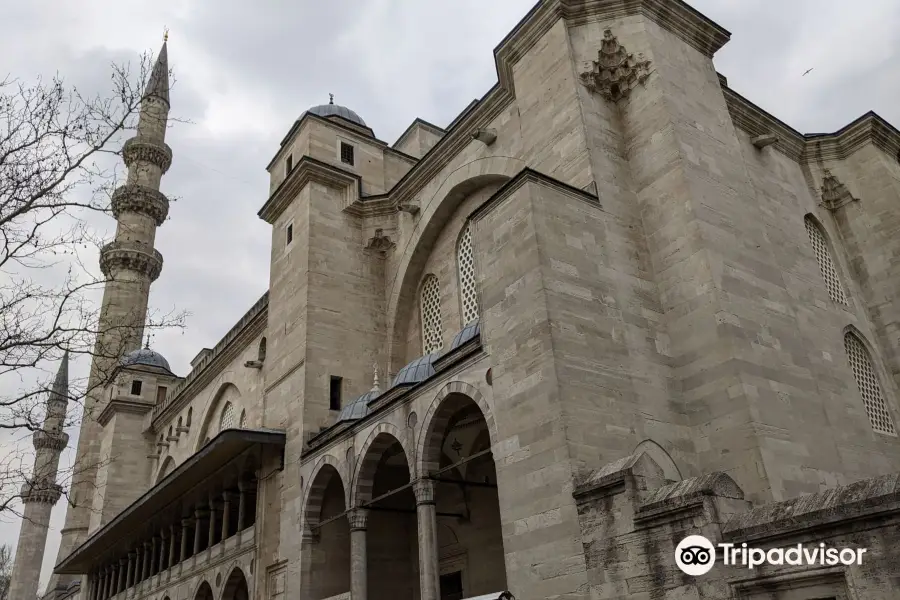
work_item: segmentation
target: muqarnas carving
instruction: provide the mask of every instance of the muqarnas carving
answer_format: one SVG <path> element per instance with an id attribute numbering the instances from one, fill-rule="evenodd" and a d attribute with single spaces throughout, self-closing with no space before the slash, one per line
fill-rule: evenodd
<path id="1" fill-rule="evenodd" d="M 650 75 L 650 61 L 646 60 L 640 52 L 636 58 L 621 45 L 611 31 L 607 28 L 598 55 L 598 60 L 593 61 L 592 69 L 581 74 L 582 83 L 594 93 L 598 93 L 609 101 L 616 102 L 624 98 L 639 84 L 643 84 Z"/>
<path id="2" fill-rule="evenodd" d="M 843 183 L 826 168 L 821 189 L 822 204 L 829 210 L 834 211 L 845 205 L 858 200 L 851 193 Z"/>

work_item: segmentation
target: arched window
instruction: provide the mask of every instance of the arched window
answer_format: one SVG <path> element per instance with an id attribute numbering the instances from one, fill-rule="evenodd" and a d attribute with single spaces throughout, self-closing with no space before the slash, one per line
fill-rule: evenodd
<path id="1" fill-rule="evenodd" d="M 192 407 L 189 407 L 188 411 L 185 425 L 189 428 L 191 426 L 192 420 Z"/>
<path id="2" fill-rule="evenodd" d="M 847 332 L 844 337 L 845 349 L 869 419 L 873 429 L 877 432 L 888 434 L 895 434 L 894 424 L 886 403 L 880 382 L 872 362 L 870 354 L 859 338 L 853 332 Z"/>
<path id="3" fill-rule="evenodd" d="M 472 229 L 470 221 L 464 228 L 460 238 L 457 250 L 457 258 L 462 316 L 463 325 L 468 324 L 479 317 L 479 309 L 476 288 L 476 284 L 472 238 Z"/>
<path id="4" fill-rule="evenodd" d="M 267 342 L 266 337 L 262 337 L 259 343 L 258 350 L 258 358 L 257 360 L 261 363 L 265 361 L 266 357 Z"/>
<path id="5" fill-rule="evenodd" d="M 230 402 L 226 402 L 221 414 L 220 421 L 219 432 L 234 427 L 234 405 Z"/>
<path id="6" fill-rule="evenodd" d="M 814 250 L 819 269 L 825 282 L 830 297 L 834 302 L 846 305 L 847 303 L 845 292 L 840 280 L 825 236 L 820 226 L 808 215 L 805 219 L 805 225 L 809 238 Z"/>
<path id="7" fill-rule="evenodd" d="M 442 324 L 440 298 L 440 287 L 437 277 L 430 273 L 424 280 L 421 291 L 421 314 L 423 349 L 425 354 L 436 352 L 442 348 Z"/>
<path id="8" fill-rule="evenodd" d="M 239 424 L 239 428 L 244 429 L 246 426 L 246 410 L 242 410 L 240 417 Z"/>

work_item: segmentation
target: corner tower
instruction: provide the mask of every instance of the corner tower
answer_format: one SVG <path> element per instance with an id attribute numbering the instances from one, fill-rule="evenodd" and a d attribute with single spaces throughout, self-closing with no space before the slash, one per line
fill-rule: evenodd
<path id="1" fill-rule="evenodd" d="M 171 164 L 172 152 L 165 140 L 169 107 L 169 71 L 167 57 L 167 44 L 164 39 L 142 99 L 136 135 L 124 144 L 122 154 L 128 173 L 126 183 L 114 191 L 111 207 L 118 224 L 114 240 L 101 249 L 100 265 L 106 279 L 98 329 L 76 456 L 76 470 L 71 492 L 71 499 L 59 551 L 58 562 L 84 541 L 89 533 L 92 498 L 98 462 L 101 427 L 97 418 L 104 409 L 102 392 L 123 355 L 141 347 L 151 283 L 159 277 L 163 263 L 162 255 L 154 248 L 156 230 L 167 217 L 170 202 L 159 190 L 161 178 Z M 68 582 L 58 581 L 55 587 L 68 587 Z"/>
<path id="2" fill-rule="evenodd" d="M 9 590 L 9 598 L 35 598 L 37 594 L 52 509 L 62 494 L 62 488 L 56 481 L 60 455 L 68 442 L 68 435 L 63 431 L 68 399 L 68 351 L 63 358 L 46 403 L 46 415 L 42 428 L 34 432 L 35 460 L 31 478 L 22 486 L 21 497 L 23 504 L 23 514 Z"/>

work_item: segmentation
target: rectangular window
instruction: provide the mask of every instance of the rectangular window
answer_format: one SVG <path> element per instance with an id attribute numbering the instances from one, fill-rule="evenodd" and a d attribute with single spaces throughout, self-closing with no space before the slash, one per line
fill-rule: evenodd
<path id="1" fill-rule="evenodd" d="M 292 243 L 293 237 L 293 225 L 292 223 L 287 226 L 286 231 L 286 245 L 290 245 Z"/>
<path id="2" fill-rule="evenodd" d="M 351 145 L 341 141 L 341 161 L 352 166 L 354 165 L 354 147 Z"/>
<path id="3" fill-rule="evenodd" d="M 165 400 L 167 392 L 167 388 L 164 386 L 159 386 L 157 390 L 157 399 L 156 401 L 157 405 L 162 405 Z"/>
<path id="4" fill-rule="evenodd" d="M 133 380 L 131 386 L 131 395 L 137 396 L 141 395 L 142 386 L 142 382 L 139 380 Z"/>
<path id="5" fill-rule="evenodd" d="M 330 410 L 341 410 L 341 396 L 342 378 L 337 376 L 330 376 Z"/>
<path id="6" fill-rule="evenodd" d="M 440 600 L 461 600 L 463 596 L 462 574 L 460 570 L 455 572 L 440 576 Z"/>
<path id="7" fill-rule="evenodd" d="M 293 159 L 292 155 L 288 155 L 288 156 L 285 163 L 285 177 L 286 177 L 292 172 L 293 166 Z"/>

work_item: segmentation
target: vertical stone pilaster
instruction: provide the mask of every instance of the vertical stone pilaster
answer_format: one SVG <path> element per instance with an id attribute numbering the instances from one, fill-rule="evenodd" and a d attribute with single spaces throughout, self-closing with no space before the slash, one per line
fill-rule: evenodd
<path id="1" fill-rule="evenodd" d="M 419 479 L 412 485 L 416 500 L 418 535 L 418 545 L 420 585 L 420 600 L 439 600 L 439 585 L 437 527 L 435 491 L 435 485 L 433 481 L 425 479 Z"/>
<path id="2" fill-rule="evenodd" d="M 352 509 L 348 515 L 350 530 L 351 556 L 350 564 L 351 570 L 350 576 L 351 582 L 351 600 L 367 600 L 367 526 L 368 510 L 363 508 Z"/>

